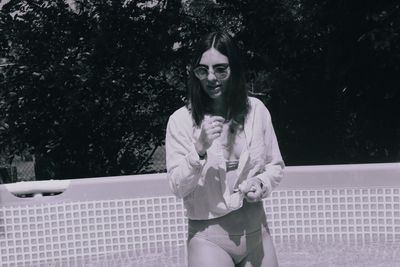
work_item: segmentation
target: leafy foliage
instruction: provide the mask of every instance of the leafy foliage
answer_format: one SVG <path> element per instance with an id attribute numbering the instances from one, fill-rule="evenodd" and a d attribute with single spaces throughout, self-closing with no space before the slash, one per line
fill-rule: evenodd
<path id="1" fill-rule="evenodd" d="M 37 158 L 54 163 L 52 170 L 42 175 L 60 178 L 83 177 L 120 174 L 136 172 L 154 145 L 158 145 L 164 137 L 165 120 L 181 101 L 185 86 L 178 77 L 182 77 L 184 68 L 178 68 L 180 64 L 177 54 L 172 48 L 178 34 L 175 20 L 179 19 L 179 9 L 167 7 L 163 9 L 141 7 L 132 2 L 125 5 L 116 1 L 105 2 L 91 6 L 81 5 L 79 12 L 75 13 L 62 1 L 20 1 L 12 6 L 13 10 L 25 10 L 10 19 L 10 12 L 1 14 L 9 21 L 6 33 L 15 65 L 7 67 L 4 74 L 8 77 L 3 83 L 2 98 L 7 102 L 1 109 L 7 121 L 12 123 L 7 134 L 11 138 L 30 147 Z"/>
<path id="2" fill-rule="evenodd" d="M 395 115 L 400 114 L 399 71 L 400 5 L 394 0 L 381 2 L 371 1 L 256 0 L 248 1 L 229 0 L 147 1 L 76 1 L 73 8 L 63 1 L 29 1 L 15 0 L 5 5 L 0 12 L 0 58 L 10 63 L 1 66 L 0 113 L 0 143 L 3 154 L 11 154 L 30 149 L 39 162 L 38 178 L 69 178 L 127 174 L 145 170 L 148 157 L 156 146 L 162 144 L 168 115 L 183 104 L 185 92 L 186 67 L 189 62 L 193 45 L 201 35 L 213 29 L 223 29 L 233 34 L 246 59 L 248 86 L 251 93 L 261 98 L 271 111 L 283 155 L 287 165 L 380 162 L 400 160 L 400 126 Z"/>
<path id="3" fill-rule="evenodd" d="M 400 4 L 396 1 L 375 2 L 371 1 L 316 1 L 310 0 L 288 1 L 222 1 L 243 18 L 243 28 L 236 36 L 248 57 L 249 80 L 254 86 L 253 91 L 265 93 L 264 100 L 272 112 L 285 161 L 290 165 L 350 163 L 384 162 L 400 160 L 400 146 L 397 141 L 400 137 L 400 126 L 395 114 L 400 114 L 400 94 L 397 88 L 400 81 L 399 68 L 400 64 Z"/>

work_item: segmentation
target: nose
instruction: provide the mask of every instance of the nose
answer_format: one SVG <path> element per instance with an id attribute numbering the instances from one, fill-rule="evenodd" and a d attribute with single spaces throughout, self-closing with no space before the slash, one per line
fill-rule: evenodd
<path id="1" fill-rule="evenodd" d="M 210 70 L 209 70 L 207 78 L 209 81 L 213 81 L 216 80 L 216 75 L 215 77 L 214 71 Z"/>

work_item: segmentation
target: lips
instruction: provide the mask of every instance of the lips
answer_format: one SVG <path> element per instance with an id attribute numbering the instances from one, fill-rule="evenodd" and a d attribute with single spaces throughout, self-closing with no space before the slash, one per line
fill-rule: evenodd
<path id="1" fill-rule="evenodd" d="M 219 90 L 221 87 L 221 85 L 219 84 L 215 85 L 209 85 L 207 86 L 209 90 L 215 91 L 213 90 Z"/>
<path id="2" fill-rule="evenodd" d="M 203 89 L 207 91 L 208 96 L 214 99 L 220 97 L 222 94 L 222 84 L 218 83 L 209 83 L 202 85 L 204 86 Z"/>
<path id="3" fill-rule="evenodd" d="M 219 85 L 217 86 L 208 86 L 208 89 L 211 93 L 216 94 L 220 92 L 221 90 L 221 86 Z"/>

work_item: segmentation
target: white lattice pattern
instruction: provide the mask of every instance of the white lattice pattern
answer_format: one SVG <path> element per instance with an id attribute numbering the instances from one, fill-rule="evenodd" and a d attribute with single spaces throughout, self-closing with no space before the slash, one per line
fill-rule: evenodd
<path id="1" fill-rule="evenodd" d="M 187 223 L 182 202 L 172 196 L 134 199 L 104 200 L 80 202 L 67 201 L 63 203 L 26 205 L 22 206 L 0 206 L 0 259 L 2 266 L 40 266 L 49 266 L 50 262 L 56 266 L 75 266 L 73 262 L 95 257 L 100 258 L 106 255 L 117 255 L 123 253 L 131 253 L 130 257 L 140 258 L 147 254 L 163 253 L 177 260 L 184 258 L 181 250 L 170 249 L 184 246 L 186 241 Z M 400 240 L 400 188 L 347 188 L 341 189 L 307 190 L 284 190 L 273 192 L 272 197 L 264 201 L 272 237 L 277 241 L 321 240 L 326 241 L 334 240 L 347 241 Z"/>

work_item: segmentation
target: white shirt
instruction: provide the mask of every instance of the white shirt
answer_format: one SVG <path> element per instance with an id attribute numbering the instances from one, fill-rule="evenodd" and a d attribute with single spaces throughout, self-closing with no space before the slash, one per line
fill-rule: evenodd
<path id="1" fill-rule="evenodd" d="M 243 203 L 243 194 L 239 192 L 232 194 L 226 180 L 226 163 L 221 146 L 220 140 L 216 139 L 208 150 L 206 158 L 201 161 L 195 149 L 194 144 L 200 133 L 201 129 L 195 125 L 190 112 L 185 105 L 173 113 L 169 118 L 166 135 L 166 153 L 167 175 L 172 192 L 178 197 L 183 198 L 188 218 L 194 220 L 218 218 L 241 207 Z M 280 182 L 283 176 L 284 163 L 281 156 L 278 144 L 271 120 L 270 113 L 261 101 L 249 96 L 250 109 L 245 121 L 244 130 L 246 144 L 240 157 L 236 180 L 233 185 L 236 187 L 248 178 L 258 177 L 267 189 L 263 197 L 269 196 L 271 192 Z"/>

